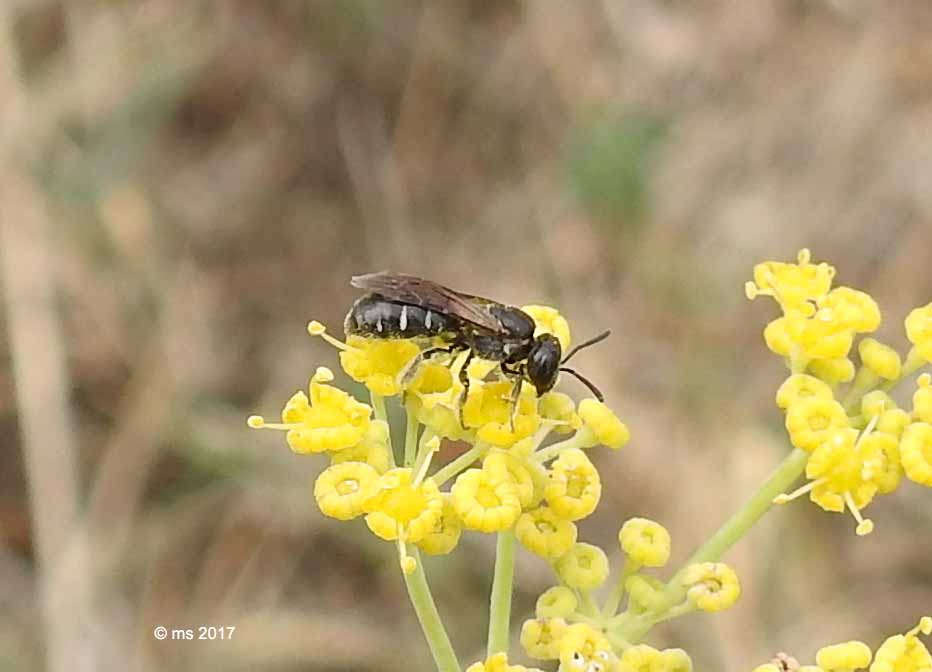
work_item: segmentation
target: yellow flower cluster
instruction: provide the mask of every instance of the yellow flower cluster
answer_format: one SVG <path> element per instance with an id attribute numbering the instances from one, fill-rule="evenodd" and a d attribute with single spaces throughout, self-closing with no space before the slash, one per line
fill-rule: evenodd
<path id="1" fill-rule="evenodd" d="M 752 672 L 784 672 L 787 668 L 802 672 L 855 672 L 859 670 L 869 670 L 869 672 L 927 672 L 932 669 L 932 655 L 918 636 L 932 634 L 932 617 L 923 617 L 918 625 L 904 634 L 890 637 L 873 653 L 868 645 L 859 641 L 851 641 L 824 647 L 817 652 L 815 665 L 798 666 L 795 661 L 781 654 L 779 660 L 756 667 Z M 792 667 L 786 665 L 787 660 L 791 661 Z"/>
<path id="2" fill-rule="evenodd" d="M 874 524 L 860 513 L 879 494 L 887 494 L 899 487 L 903 475 L 919 484 L 932 487 L 932 393 L 927 374 L 919 378 L 911 412 L 901 409 L 885 391 L 932 360 L 932 304 L 913 310 L 905 320 L 906 334 L 913 346 L 904 361 L 893 348 L 872 338 L 863 338 L 858 344 L 860 368 L 849 357 L 856 334 L 876 331 L 881 321 L 879 307 L 868 294 L 846 287 L 831 288 L 836 269 L 824 263 L 813 264 L 808 250 L 800 251 L 797 264 L 766 262 L 754 267 L 754 280 L 746 285 L 748 297 L 772 296 L 784 313 L 765 328 L 764 336 L 769 348 L 784 357 L 792 373 L 777 392 L 776 403 L 785 413 L 785 425 L 792 445 L 810 454 L 805 470 L 809 483 L 794 492 L 777 497 L 774 502 L 785 503 L 808 492 L 811 500 L 826 511 L 852 513 L 859 536 L 871 533 Z M 851 382 L 844 396 L 835 397 L 839 384 Z"/>
<path id="3" fill-rule="evenodd" d="M 644 518 L 632 518 L 625 522 L 618 533 L 619 544 L 625 558 L 616 586 L 608 596 L 602 609 L 596 609 L 591 593 L 606 582 L 610 572 L 607 554 L 595 545 L 576 543 L 552 565 L 561 583 L 543 592 L 536 603 L 536 617 L 523 622 L 520 642 L 528 655 L 539 660 L 560 660 L 563 670 L 583 670 L 677 672 L 691 670 L 690 658 L 681 650 L 658 651 L 646 645 L 631 646 L 626 640 L 627 630 L 653 624 L 697 610 L 712 612 L 729 608 L 740 596 L 740 585 L 735 571 L 721 563 L 701 563 L 688 566 L 667 585 L 655 577 L 641 573 L 641 569 L 663 567 L 668 562 L 671 551 L 671 539 L 668 531 L 657 522 Z M 681 589 L 682 601 L 671 605 L 662 604 L 665 591 Z M 627 609 L 621 614 L 615 614 L 627 594 Z"/>
<path id="4" fill-rule="evenodd" d="M 405 545 L 414 544 L 427 554 L 447 554 L 458 545 L 463 529 L 489 533 L 513 530 L 518 540 L 535 554 L 560 565 L 584 583 L 594 581 L 583 545 L 576 545 L 576 522 L 594 512 L 601 495 L 601 479 L 585 450 L 600 444 L 616 449 L 629 442 L 629 430 L 603 402 L 586 398 L 578 406 L 565 394 L 553 391 L 538 397 L 532 384 L 519 385 L 494 362 L 470 356 L 469 352 L 437 352 L 440 343 L 433 339 L 385 339 L 350 336 L 343 342 L 336 339 L 317 321 L 308 324 L 308 332 L 338 347 L 341 365 L 348 376 L 366 386 L 372 397 L 371 407 L 330 384 L 335 376 L 321 367 L 311 380 L 309 395 L 299 391 L 286 403 L 281 423 L 267 423 L 260 415 L 248 418 L 250 427 L 284 430 L 290 447 L 298 453 L 327 453 L 332 464 L 315 480 L 314 496 L 322 513 L 343 521 L 363 516 L 373 534 L 398 544 L 402 567 L 410 573 L 416 566 Z M 398 395 L 409 417 L 403 459 L 393 453 L 383 398 Z M 570 326 L 554 308 L 530 305 L 524 309 L 536 322 L 538 333 L 552 333 L 566 350 L 571 344 Z M 472 446 L 463 455 L 431 471 L 431 464 L 442 439 L 462 440 Z M 421 353 L 433 349 L 429 357 Z"/>

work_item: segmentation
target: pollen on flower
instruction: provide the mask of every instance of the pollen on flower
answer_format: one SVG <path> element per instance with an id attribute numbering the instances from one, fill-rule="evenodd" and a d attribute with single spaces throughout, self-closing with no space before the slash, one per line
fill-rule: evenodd
<path id="1" fill-rule="evenodd" d="M 712 612 L 724 610 L 732 606 L 739 597 L 741 592 L 739 580 L 735 572 L 729 567 L 723 563 L 706 562 L 692 565 L 687 568 L 682 577 L 683 585 L 687 587 L 687 598 L 695 606 L 704 611 Z"/>
<path id="2" fill-rule="evenodd" d="M 669 532 L 660 524 L 644 518 L 632 518 L 625 522 L 618 534 L 620 544 L 623 551 L 637 564 L 648 567 L 663 567 L 669 559 L 671 548 L 671 540 Z"/>
<path id="3" fill-rule="evenodd" d="M 250 415 L 247 419 L 247 425 L 251 428 L 257 429 L 262 428 L 265 424 L 265 420 L 263 416 L 259 415 Z"/>
<path id="4" fill-rule="evenodd" d="M 320 321 L 313 320 L 308 323 L 307 328 L 308 333 L 313 336 L 320 336 L 326 332 L 326 327 Z"/>

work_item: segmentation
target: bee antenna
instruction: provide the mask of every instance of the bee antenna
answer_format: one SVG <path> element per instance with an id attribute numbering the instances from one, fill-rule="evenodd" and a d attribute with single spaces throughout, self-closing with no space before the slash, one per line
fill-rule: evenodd
<path id="1" fill-rule="evenodd" d="M 574 376 L 581 382 L 591 391 L 598 401 L 603 402 L 604 400 L 604 396 L 596 386 L 589 380 L 581 374 L 573 369 L 566 367 L 560 367 L 560 371 L 566 372 Z M 606 333 L 599 340 L 607 335 L 607 331 Z"/>
<path id="2" fill-rule="evenodd" d="M 611 333 L 610 329 L 605 331 L 574 347 L 570 351 L 562 360 L 561 364 L 565 364 L 568 360 L 581 350 L 588 347 L 596 344 L 608 338 Z"/>

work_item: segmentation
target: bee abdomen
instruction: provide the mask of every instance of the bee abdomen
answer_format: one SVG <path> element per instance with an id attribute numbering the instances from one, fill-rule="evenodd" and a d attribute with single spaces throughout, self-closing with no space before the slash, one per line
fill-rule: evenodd
<path id="1" fill-rule="evenodd" d="M 454 326 L 448 316 L 418 306 L 390 301 L 377 294 L 371 294 L 361 298 L 355 302 L 347 315 L 344 326 L 345 333 L 380 338 L 412 338 L 422 336 L 434 336 L 453 331 Z"/>

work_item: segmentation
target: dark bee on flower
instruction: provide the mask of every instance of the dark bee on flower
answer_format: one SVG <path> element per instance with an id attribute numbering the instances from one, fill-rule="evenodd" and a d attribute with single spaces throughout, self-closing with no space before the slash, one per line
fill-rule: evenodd
<path id="1" fill-rule="evenodd" d="M 459 292 L 422 278 L 386 271 L 352 277 L 352 285 L 368 292 L 355 302 L 346 317 L 344 327 L 348 335 L 387 339 L 430 337 L 441 344 L 422 351 L 410 368 L 438 353 L 454 353 L 468 350 L 470 359 L 473 355 L 499 363 L 503 373 L 517 381 L 515 399 L 519 396 L 521 383 L 526 380 L 534 386 L 539 396 L 552 389 L 561 370 L 578 378 L 601 402 L 604 396 L 592 383 L 576 371 L 563 365 L 579 350 L 604 340 L 610 332 L 605 332 L 575 347 L 564 358 L 560 342 L 554 335 L 544 333 L 534 337 L 535 324 L 532 318 L 521 309 L 481 297 Z M 468 386 L 465 365 L 461 372 L 464 384 Z"/>

